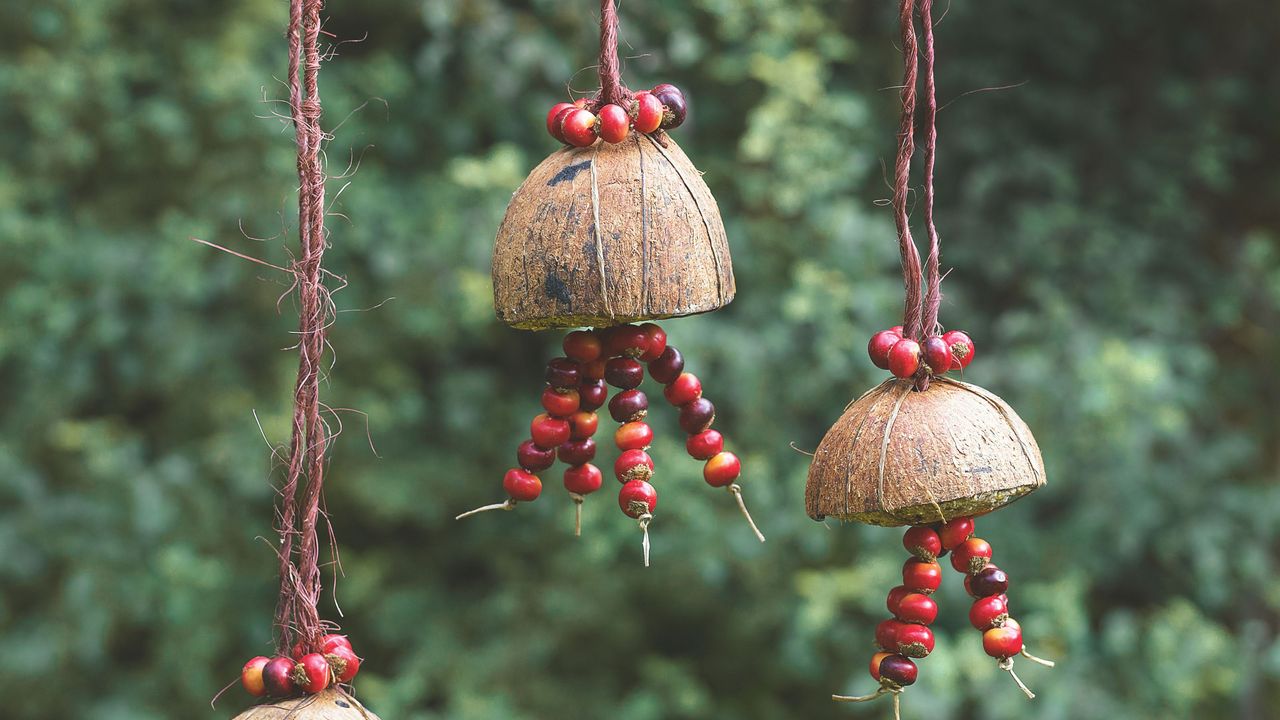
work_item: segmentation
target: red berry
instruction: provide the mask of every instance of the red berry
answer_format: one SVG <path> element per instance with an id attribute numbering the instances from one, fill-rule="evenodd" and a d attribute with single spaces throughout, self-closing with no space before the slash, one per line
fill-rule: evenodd
<path id="1" fill-rule="evenodd" d="M 583 363 L 588 363 L 600 358 L 603 351 L 603 345 L 599 337 L 595 332 L 588 330 L 579 330 L 568 333 L 564 339 L 562 345 L 565 355 L 571 359 Z"/>
<path id="2" fill-rule="evenodd" d="M 893 653 L 882 651 L 874 654 L 871 659 L 870 664 L 870 673 L 874 680 L 879 681 L 881 676 L 879 671 L 880 663 L 887 657 L 893 654 Z"/>
<path id="3" fill-rule="evenodd" d="M 343 683 L 350 682 L 359 671 L 361 660 L 354 652 L 350 646 L 337 646 L 326 652 L 325 657 L 332 669 L 336 682 Z"/>
<path id="4" fill-rule="evenodd" d="M 915 591 L 909 588 L 904 585 L 900 585 L 889 591 L 887 598 L 886 605 L 889 612 L 896 616 L 898 611 L 898 606 L 903 597 Z"/>
<path id="5" fill-rule="evenodd" d="M 914 591 L 929 594 L 936 590 L 940 587 L 942 579 L 942 568 L 937 562 L 921 560 L 913 557 L 904 564 L 902 573 L 904 585 Z"/>
<path id="6" fill-rule="evenodd" d="M 353 648 L 347 636 L 339 634 L 326 634 L 321 638 L 320 647 L 321 654 L 327 654 L 333 651 L 334 648 L 340 647 Z"/>
<path id="7" fill-rule="evenodd" d="M 592 436 L 597 432 L 599 418 L 595 412 L 579 411 L 569 418 L 571 426 L 571 439 L 584 439 Z"/>
<path id="8" fill-rule="evenodd" d="M 700 397 L 702 392 L 701 384 L 698 378 L 690 373 L 681 373 L 677 378 L 667 385 L 664 391 L 664 395 L 670 404 L 679 407 Z"/>
<path id="9" fill-rule="evenodd" d="M 581 372 L 579 363 L 568 358 L 563 357 L 553 359 L 548 362 L 544 376 L 548 384 L 557 389 L 573 389 L 578 386 Z"/>
<path id="10" fill-rule="evenodd" d="M 661 356 L 665 352 L 667 345 L 667 334 L 661 327 L 653 323 L 645 323 L 639 327 L 646 334 L 646 344 L 644 352 L 640 355 L 638 359 L 644 362 L 650 362 Z"/>
<path id="11" fill-rule="evenodd" d="M 291 649 L 290 656 L 296 661 L 308 652 L 307 643 L 305 640 L 298 640 Z"/>
<path id="12" fill-rule="evenodd" d="M 998 596 L 1005 593 L 1008 589 L 1009 581 L 1007 574 L 997 566 L 988 564 L 977 573 L 966 578 L 966 589 L 976 597 Z"/>
<path id="13" fill-rule="evenodd" d="M 304 692 L 310 694 L 316 694 L 328 687 L 331 679 L 331 670 L 329 664 L 324 655 L 317 653 L 310 653 L 303 656 L 295 666 L 293 673 L 293 679 L 296 686 Z"/>
<path id="14" fill-rule="evenodd" d="M 715 420 L 715 408 L 712 402 L 704 397 L 699 397 L 681 406 L 678 419 L 678 423 L 682 430 L 688 434 L 697 434 L 708 428 Z"/>
<path id="15" fill-rule="evenodd" d="M 878 646 L 885 650 L 896 651 L 897 643 L 897 635 L 899 628 L 906 624 L 894 619 L 889 619 L 881 622 L 876 626 L 875 633 L 875 640 Z"/>
<path id="16" fill-rule="evenodd" d="M 584 96 L 578 99 L 573 102 L 574 107 L 580 109 L 584 109 L 588 107 L 590 103 L 590 98 Z"/>
<path id="17" fill-rule="evenodd" d="M 647 348 L 649 340 L 645 330 L 639 326 L 631 325 L 620 325 L 609 329 L 605 343 L 606 354 L 610 357 L 623 356 L 631 358 L 636 358 L 643 354 Z"/>
<path id="18" fill-rule="evenodd" d="M 561 122 L 561 132 L 564 139 L 568 144 L 578 147 L 586 147 L 591 145 L 595 142 L 598 122 L 596 116 L 587 110 L 576 109 L 566 113 Z"/>
<path id="19" fill-rule="evenodd" d="M 918 624 L 903 624 L 896 632 L 897 652 L 908 657 L 919 658 L 925 657 L 931 653 L 935 646 L 935 640 L 932 632 L 928 627 Z"/>
<path id="20" fill-rule="evenodd" d="M 536 416 L 531 423 L 531 435 L 533 442 L 541 448 L 554 449 L 570 438 L 570 426 L 568 421 L 562 418 L 556 418 L 544 413 Z"/>
<path id="21" fill-rule="evenodd" d="M 882 680 L 887 681 L 895 685 L 904 687 L 912 684 L 917 680 L 918 669 L 914 662 L 905 657 L 895 654 L 887 657 L 881 662 L 880 673 Z"/>
<path id="22" fill-rule="evenodd" d="M 581 465 L 594 459 L 596 454 L 596 445 L 593 439 L 586 438 L 579 440 L 569 440 L 562 444 L 557 451 L 558 458 L 567 465 Z"/>
<path id="23" fill-rule="evenodd" d="M 614 104 L 607 104 L 599 109 L 599 136 L 607 142 L 615 144 L 625 140 L 630 130 L 630 118 L 623 108 Z"/>
<path id="24" fill-rule="evenodd" d="M 622 452 L 615 462 L 615 475 L 620 482 L 627 483 L 634 480 L 647 480 L 652 477 L 654 470 L 654 464 L 650 456 L 644 450 L 627 450 Z"/>
<path id="25" fill-rule="evenodd" d="M 709 460 L 723 450 L 724 440 L 721 433 L 712 429 L 708 429 L 699 433 L 690 435 L 686 442 L 686 450 L 691 457 L 698 460 Z"/>
<path id="26" fill-rule="evenodd" d="M 673 129 L 680 126 L 685 120 L 687 112 L 687 105 L 684 94 L 675 85 L 665 83 L 654 87 L 650 92 L 663 104 L 664 110 L 661 127 L 665 129 Z"/>
<path id="27" fill-rule="evenodd" d="M 609 402 L 609 409 L 611 417 L 617 422 L 623 423 L 642 420 L 647 416 L 648 404 L 647 396 L 641 391 L 633 389 L 616 394 Z"/>
<path id="28" fill-rule="evenodd" d="M 882 369 L 889 369 L 889 354 L 892 347 L 902 339 L 900 334 L 885 330 L 877 333 L 872 336 L 868 344 L 868 353 L 874 365 Z"/>
<path id="29" fill-rule="evenodd" d="M 898 604 L 897 618 L 904 622 L 929 625 L 937 618 L 938 607 L 935 601 L 927 595 L 919 592 L 912 592 L 902 597 Z"/>
<path id="30" fill-rule="evenodd" d="M 633 124 L 636 131 L 647 134 L 656 131 L 662 123 L 664 111 L 662 102 L 646 90 L 635 93 L 634 118 Z"/>
<path id="31" fill-rule="evenodd" d="M 608 387 L 602 379 L 584 379 L 579 386 L 578 390 L 579 396 L 579 409 L 589 411 L 596 410 L 604 404 L 608 396 Z"/>
<path id="32" fill-rule="evenodd" d="M 682 355 L 675 347 L 667 346 L 660 356 L 649 362 L 649 373 L 654 380 L 665 385 L 674 381 L 682 373 L 684 366 L 684 361 Z"/>
<path id="33" fill-rule="evenodd" d="M 888 360 L 890 370 L 893 375 L 900 378 L 910 378 L 915 374 L 919 366 L 920 356 L 920 346 L 916 341 L 904 338 L 895 343 L 890 350 Z"/>
<path id="34" fill-rule="evenodd" d="M 241 676 L 241 683 L 245 690 L 255 697 L 264 696 L 267 692 L 263 676 L 263 669 L 270 659 L 264 656 L 259 656 L 251 659 L 243 666 Z"/>
<path id="35" fill-rule="evenodd" d="M 942 551 L 942 545 L 941 540 L 937 532 L 928 526 L 915 526 L 906 531 L 903 538 L 903 546 L 916 557 L 926 560 L 934 560 Z"/>
<path id="36" fill-rule="evenodd" d="M 726 487 L 736 481 L 741 473 L 741 464 L 739 458 L 731 452 L 721 452 L 705 462 L 703 473 L 704 479 L 711 487 Z"/>
<path id="37" fill-rule="evenodd" d="M 624 390 L 636 388 L 642 383 L 644 376 L 644 367 L 638 360 L 628 357 L 616 357 L 607 362 L 605 370 L 605 380 L 609 384 Z"/>
<path id="38" fill-rule="evenodd" d="M 646 513 L 652 514 L 656 508 L 657 500 L 656 490 L 646 481 L 639 479 L 627 481 L 619 491 L 619 505 L 623 512 L 630 517 L 637 518 Z"/>
<path id="39" fill-rule="evenodd" d="M 565 102 L 561 102 L 554 105 L 548 113 L 546 117 L 547 130 L 551 136 L 561 142 L 565 141 L 560 131 L 559 116 L 563 111 L 575 108 L 573 104 Z"/>
<path id="40" fill-rule="evenodd" d="M 540 402 L 549 415 L 559 418 L 568 417 L 578 410 L 580 405 L 580 396 L 577 390 L 558 391 L 548 386 L 544 391 Z"/>
<path id="41" fill-rule="evenodd" d="M 511 499 L 520 502 L 531 502 L 539 496 L 541 491 L 541 480 L 534 474 L 518 468 L 512 468 L 504 474 L 503 487 Z"/>
<path id="42" fill-rule="evenodd" d="M 584 464 L 571 467 L 564 471 L 564 487 L 570 492 L 585 495 L 592 493 L 599 489 L 603 482 L 603 475 L 599 468 L 589 462 Z"/>
<path id="43" fill-rule="evenodd" d="M 888 330 L 902 338 L 903 335 L 903 325 L 895 325 Z"/>
<path id="44" fill-rule="evenodd" d="M 974 356 L 975 348 L 972 340 L 965 332 L 954 330 L 946 333 L 942 336 L 952 353 L 952 360 L 951 369 L 962 369 L 968 367 Z"/>
<path id="45" fill-rule="evenodd" d="M 602 381 L 604 377 L 604 373 L 606 364 L 606 360 L 603 357 L 594 361 L 588 363 L 584 363 L 582 367 L 582 373 L 587 380 L 594 381 Z"/>
<path id="46" fill-rule="evenodd" d="M 950 347 L 940 336 L 934 336 L 926 339 L 922 347 L 924 361 L 934 375 L 941 375 L 946 373 L 951 367 L 953 359 Z"/>
<path id="47" fill-rule="evenodd" d="M 973 575 L 982 570 L 989 562 L 992 556 L 992 548 L 985 540 L 975 537 L 971 537 L 953 550 L 950 560 L 952 565 L 955 570 Z"/>
<path id="48" fill-rule="evenodd" d="M 1007 616 L 1007 605 L 998 595 L 979 599 L 973 603 L 969 612 L 969 620 L 974 627 L 979 630 L 985 630 L 995 625 L 998 621 Z"/>
<path id="49" fill-rule="evenodd" d="M 637 421 L 623 424 L 615 431 L 615 442 L 620 450 L 638 449 L 642 450 L 646 449 L 652 444 L 654 433 L 651 427 L 646 423 Z"/>
<path id="50" fill-rule="evenodd" d="M 292 676 L 295 665 L 294 659 L 284 657 L 274 657 L 262 667 L 262 677 L 267 694 L 276 697 L 285 697 L 293 694 L 296 688 Z"/>
<path id="51" fill-rule="evenodd" d="M 983 649 L 989 656 L 1000 659 L 1004 659 L 1018 655 L 1023 648 L 1023 643 L 1021 630 L 1013 620 L 1007 620 L 1002 626 L 990 628 L 983 633 Z"/>
<path id="52" fill-rule="evenodd" d="M 944 550 L 953 550 L 970 537 L 974 530 L 974 523 L 971 517 L 960 517 L 951 520 L 942 526 L 938 531 Z"/>
<path id="53" fill-rule="evenodd" d="M 556 453 L 555 449 L 539 447 L 533 440 L 526 440 L 517 448 L 517 462 L 521 468 L 531 473 L 537 473 L 550 467 L 555 461 Z M 295 657 L 300 657 L 302 653 L 295 651 Z"/>

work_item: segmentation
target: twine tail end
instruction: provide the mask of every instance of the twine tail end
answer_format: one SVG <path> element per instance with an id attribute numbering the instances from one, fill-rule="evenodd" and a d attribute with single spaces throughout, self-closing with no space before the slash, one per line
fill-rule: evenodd
<path id="1" fill-rule="evenodd" d="M 508 498 L 505 502 L 483 506 L 470 511 L 465 512 L 455 517 L 455 520 L 460 520 L 473 515 L 489 511 L 500 510 L 509 511 L 515 509 L 516 503 L 513 499 Z"/>
<path id="2" fill-rule="evenodd" d="M 737 483 L 732 483 L 728 489 L 735 498 L 739 508 L 749 525 L 751 529 L 760 542 L 765 543 L 766 539 L 755 523 L 746 506 L 744 501 L 741 488 Z"/>

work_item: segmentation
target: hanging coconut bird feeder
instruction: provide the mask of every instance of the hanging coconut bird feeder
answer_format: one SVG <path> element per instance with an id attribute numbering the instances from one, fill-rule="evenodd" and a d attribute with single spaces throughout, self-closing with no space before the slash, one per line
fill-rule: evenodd
<path id="1" fill-rule="evenodd" d="M 666 132 L 682 125 L 689 107 L 682 91 L 668 83 L 635 93 L 622 84 L 617 51 L 618 16 L 614 0 L 602 0 L 598 94 L 554 105 L 546 116 L 548 133 L 563 144 L 532 171 L 513 196 L 495 239 L 492 273 L 496 316 L 515 328 L 533 330 L 586 328 L 566 334 L 563 355 L 548 362 L 541 399 L 544 412 L 532 420 L 529 438 L 516 449 L 516 464 L 502 478 L 507 500 L 464 513 L 459 518 L 490 510 L 509 510 L 539 497 L 543 487 L 539 474 L 559 460 L 565 464 L 564 485 L 575 506 L 575 533 L 580 533 L 584 498 L 602 487 L 604 473 L 595 465 L 598 410 L 604 406 L 619 425 L 613 436 L 619 452 L 612 469 L 620 484 L 618 507 L 644 530 L 644 564 L 649 565 L 649 529 L 657 504 L 653 461 L 647 452 L 654 434 L 646 422 L 649 399 L 639 388 L 646 374 L 663 385 L 663 398 L 676 409 L 689 456 L 704 463 L 703 478 L 711 487 L 728 489 L 759 539 L 764 539 L 747 512 L 740 487 L 741 460 L 724 449 L 724 437 L 711 427 L 717 415 L 698 378 L 685 370 L 684 356 L 667 342 L 667 333 L 652 321 L 713 311 L 729 303 L 736 293 L 729 247 L 716 202 L 700 173 Z"/>
<path id="2" fill-rule="evenodd" d="M 874 334 L 867 346 L 872 363 L 894 375 L 852 402 L 824 436 L 810 465 L 805 495 L 806 511 L 815 521 L 830 518 L 886 526 L 909 526 L 902 543 L 911 556 L 902 569 L 902 584 L 889 591 L 886 606 L 892 616 L 877 626 L 875 636 L 879 651 L 873 655 L 868 671 L 880 687 L 872 694 L 859 696 L 833 695 L 837 702 L 861 702 L 891 695 L 897 716 L 900 694 L 917 680 L 917 660 L 932 653 L 935 641 L 930 627 L 939 610 L 932 596 L 942 583 L 942 556 L 964 577 L 964 587 L 974 599 L 968 619 L 982 634 L 983 648 L 1029 697 L 1035 697 L 1012 670 L 1015 656 L 1053 666 L 1025 651 L 1020 624 L 1009 614 L 1009 577 L 993 561 L 992 545 L 974 534 L 974 518 L 1021 498 L 1045 484 L 1045 470 L 1038 446 L 1028 427 L 1002 399 L 979 387 L 944 376 L 967 368 L 974 358 L 974 342 L 964 331 L 942 331 L 938 316 L 941 303 L 940 241 L 933 217 L 933 178 L 937 133 L 931 0 L 900 0 L 900 21 L 905 70 L 901 94 L 903 107 L 894 177 L 893 205 L 906 294 L 903 324 Z M 917 83 L 923 73 L 923 219 L 929 238 L 929 255 L 924 268 L 911 233 L 908 211 L 911 161 L 915 151 Z M 917 9 L 924 48 L 918 46 L 915 27 Z"/>

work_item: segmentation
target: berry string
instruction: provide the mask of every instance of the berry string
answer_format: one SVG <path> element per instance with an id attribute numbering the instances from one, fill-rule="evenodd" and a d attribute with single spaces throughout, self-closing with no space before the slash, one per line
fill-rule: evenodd
<path id="1" fill-rule="evenodd" d="M 921 339 L 921 269 L 919 253 L 911 234 L 908 211 L 908 201 L 911 159 L 914 154 L 914 118 L 918 72 L 917 43 L 913 20 L 913 0 L 902 0 L 900 7 L 901 40 L 904 60 L 904 77 L 901 92 L 902 110 L 899 129 L 899 142 L 895 163 L 894 188 L 892 204 L 895 212 L 895 222 L 899 244 L 905 291 L 903 338 Z"/>
<path id="2" fill-rule="evenodd" d="M 926 264 L 926 287 L 921 332 L 925 337 L 939 333 L 937 320 L 941 301 L 940 252 L 940 240 L 934 221 L 934 186 L 933 181 L 937 140 L 936 119 L 937 111 L 934 69 L 935 55 L 931 10 L 932 0 L 919 0 L 923 43 L 923 68 L 925 99 L 924 108 L 924 121 L 926 132 L 926 141 L 923 155 L 924 161 L 924 200 L 923 217 L 929 238 L 929 252 Z M 922 380 L 927 388 L 928 379 L 927 374 Z"/>
<path id="3" fill-rule="evenodd" d="M 299 295 L 299 365 L 295 389 L 289 460 L 277 510 L 279 521 L 280 589 L 276 615 L 277 649 L 282 653 L 293 645 L 295 636 L 309 646 L 318 640 L 322 630 L 317 607 L 320 595 L 319 546 L 316 529 L 319 521 L 328 430 L 320 415 L 319 384 L 328 324 L 333 311 L 321 264 L 327 240 L 324 224 L 325 177 L 321 157 L 322 131 L 320 126 L 321 106 L 317 82 L 321 59 L 318 44 L 322 0 L 291 0 L 288 37 L 290 106 L 295 132 L 299 186 L 299 235 L 302 254 L 291 265 Z M 298 499 L 299 485 L 304 485 L 300 509 Z"/>
<path id="4" fill-rule="evenodd" d="M 626 107 L 632 97 L 632 93 L 626 88 L 621 79 L 621 72 L 617 46 L 619 22 L 615 0 L 601 0 L 600 35 L 600 50 L 598 71 L 600 83 L 600 105 L 613 104 Z"/>

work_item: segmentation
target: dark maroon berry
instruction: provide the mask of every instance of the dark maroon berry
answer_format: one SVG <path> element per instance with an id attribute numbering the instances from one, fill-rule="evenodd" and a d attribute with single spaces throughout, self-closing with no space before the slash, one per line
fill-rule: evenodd
<path id="1" fill-rule="evenodd" d="M 886 657 L 882 660 L 879 669 L 881 679 L 902 687 L 909 686 L 917 680 L 918 669 L 914 662 L 901 655 L 894 654 Z"/>
<path id="2" fill-rule="evenodd" d="M 679 416 L 679 424 L 682 430 L 689 434 L 697 434 L 710 427 L 715 418 L 715 407 L 709 400 L 703 397 L 699 397 L 681 406 Z"/>
<path id="3" fill-rule="evenodd" d="M 660 356 L 649 363 L 649 373 L 654 380 L 665 385 L 671 383 L 682 373 L 684 366 L 684 361 L 681 353 L 674 346 L 668 346 Z"/>
<path id="4" fill-rule="evenodd" d="M 947 342 L 940 336 L 934 336 L 926 339 L 922 346 L 923 359 L 934 375 L 941 375 L 946 373 L 951 367 L 953 360 L 951 349 Z"/>
<path id="5" fill-rule="evenodd" d="M 995 565 L 988 565 L 970 578 L 968 586 L 973 596 L 981 598 L 1003 594 L 1008 589 L 1009 581 L 1006 573 Z"/>
<path id="6" fill-rule="evenodd" d="M 606 383 L 602 380 L 583 380 L 579 386 L 578 390 L 580 401 L 579 410 L 588 411 L 593 411 L 604 405 L 608 396 L 608 389 Z"/>
<path id="7" fill-rule="evenodd" d="M 644 366 L 638 360 L 628 357 L 617 357 L 608 361 L 605 368 L 605 380 L 611 385 L 625 390 L 638 387 L 643 382 L 644 372 Z"/>
<path id="8" fill-rule="evenodd" d="M 545 378 L 548 384 L 557 389 L 572 389 L 578 387 L 580 375 L 580 367 L 577 362 L 565 357 L 560 357 L 548 362 L 545 374 Z"/>
<path id="9" fill-rule="evenodd" d="M 541 448 L 536 445 L 533 440 L 526 440 L 517 448 L 517 459 L 520 467 L 532 473 L 537 473 L 550 467 L 554 462 L 556 454 L 555 450 L 550 448 Z"/>
<path id="10" fill-rule="evenodd" d="M 684 94 L 675 85 L 664 83 L 653 88 L 651 92 L 665 106 L 661 125 L 662 129 L 673 129 L 679 127 L 685 120 L 687 113 L 687 104 Z"/>
<path id="11" fill-rule="evenodd" d="M 647 415 L 648 405 L 647 397 L 642 391 L 631 389 L 616 394 L 609 402 L 609 408 L 610 414 L 614 420 L 621 423 L 641 420 Z"/>
<path id="12" fill-rule="evenodd" d="M 588 438 L 577 440 L 570 440 L 560 445 L 557 451 L 558 458 L 566 464 L 571 466 L 584 464 L 593 460 L 596 454 L 596 445 L 593 439 Z"/>

